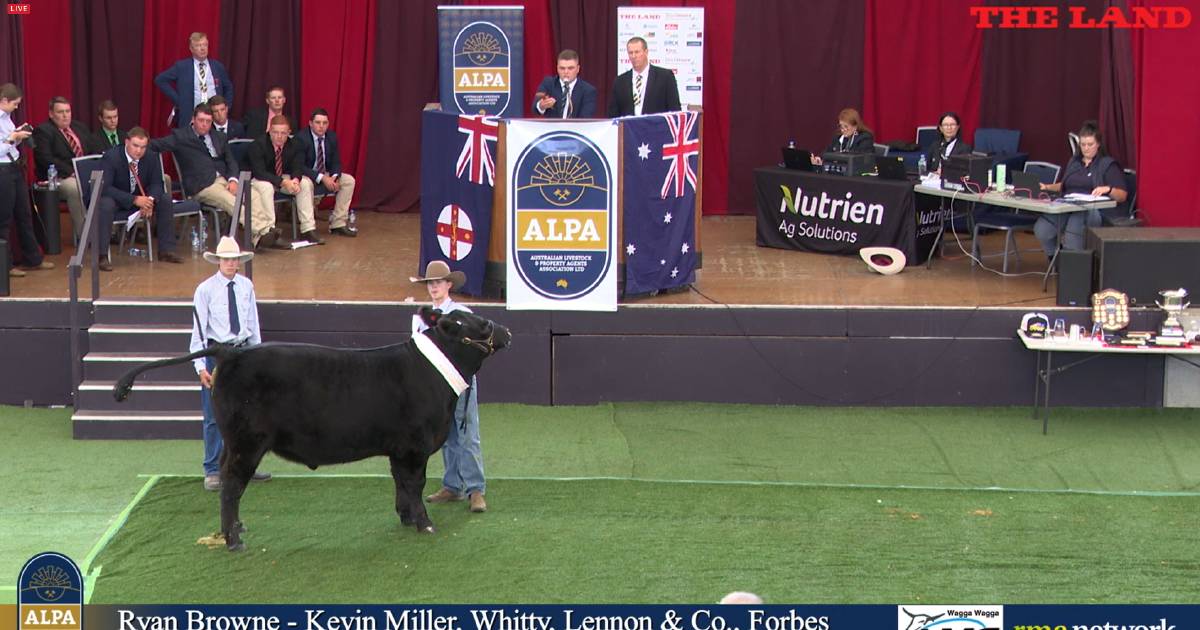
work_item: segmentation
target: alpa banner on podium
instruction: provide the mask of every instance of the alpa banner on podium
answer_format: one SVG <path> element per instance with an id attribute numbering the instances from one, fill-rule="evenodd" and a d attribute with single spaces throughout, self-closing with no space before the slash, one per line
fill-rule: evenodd
<path id="1" fill-rule="evenodd" d="M 616 206 L 618 173 L 620 166 L 618 150 L 619 128 L 615 121 L 585 122 L 555 122 L 506 120 L 507 227 L 506 270 L 507 307 L 511 309 L 616 311 L 617 307 L 616 244 L 618 229 Z"/>
<path id="2" fill-rule="evenodd" d="M 523 8 L 518 6 L 488 7 L 438 6 L 439 53 L 439 88 L 442 111 L 477 115 L 520 117 L 523 111 Z"/>

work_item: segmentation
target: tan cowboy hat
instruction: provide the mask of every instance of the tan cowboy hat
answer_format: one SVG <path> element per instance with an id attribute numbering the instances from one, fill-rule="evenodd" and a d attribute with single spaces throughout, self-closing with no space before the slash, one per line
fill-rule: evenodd
<path id="1" fill-rule="evenodd" d="M 459 289 L 466 281 L 466 276 L 464 272 L 460 271 L 451 271 L 447 263 L 440 260 L 433 260 L 427 264 L 424 277 L 410 277 L 410 281 L 416 283 L 421 283 L 436 280 L 449 280 L 452 284 L 452 289 Z"/>
<path id="2" fill-rule="evenodd" d="M 242 252 L 236 240 L 229 236 L 222 236 L 214 252 L 206 252 L 202 255 L 206 261 L 216 264 L 222 259 L 238 259 L 240 263 L 247 261 L 254 257 L 254 252 Z"/>
<path id="3" fill-rule="evenodd" d="M 860 250 L 860 256 L 872 270 L 884 275 L 894 275 L 899 273 L 906 267 L 906 255 L 898 249 L 890 247 L 865 247 Z"/>

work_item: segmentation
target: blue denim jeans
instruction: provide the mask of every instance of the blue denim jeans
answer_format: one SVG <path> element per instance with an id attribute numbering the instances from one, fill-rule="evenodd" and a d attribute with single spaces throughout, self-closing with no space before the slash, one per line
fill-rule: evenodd
<path id="1" fill-rule="evenodd" d="M 202 386 L 201 391 L 201 399 L 203 414 L 203 425 L 204 457 L 203 466 L 205 475 L 217 474 L 219 469 L 219 458 L 223 444 L 221 435 L 214 419 L 210 389 Z M 214 368 L 215 363 L 212 357 L 205 357 L 206 369 L 211 373 Z"/>
<path id="2" fill-rule="evenodd" d="M 473 377 L 470 387 L 459 398 L 456 404 L 452 426 L 442 450 L 445 469 L 443 480 L 444 487 L 461 495 L 477 492 L 482 494 L 486 492 L 480 441 L 477 390 L 477 383 Z"/>

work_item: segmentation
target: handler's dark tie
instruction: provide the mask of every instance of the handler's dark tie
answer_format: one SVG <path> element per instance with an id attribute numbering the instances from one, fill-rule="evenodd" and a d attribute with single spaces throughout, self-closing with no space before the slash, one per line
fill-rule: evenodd
<path id="1" fill-rule="evenodd" d="M 231 333 L 235 335 L 240 334 L 241 328 L 238 313 L 238 309 L 236 296 L 234 288 L 235 286 L 235 281 L 229 281 L 227 286 L 228 292 L 229 323 Z"/>

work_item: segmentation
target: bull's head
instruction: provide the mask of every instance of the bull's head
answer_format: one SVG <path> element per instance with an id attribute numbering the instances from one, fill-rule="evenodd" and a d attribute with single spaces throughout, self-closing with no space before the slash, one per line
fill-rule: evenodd
<path id="1" fill-rule="evenodd" d="M 512 335 L 508 328 L 492 321 L 469 312 L 457 310 L 445 313 L 430 307 L 421 307 L 420 316 L 427 326 L 436 330 L 440 337 L 474 348 L 487 356 L 510 345 L 512 341 Z"/>

